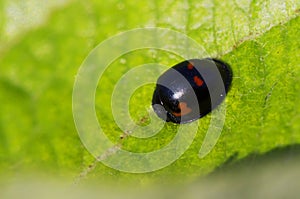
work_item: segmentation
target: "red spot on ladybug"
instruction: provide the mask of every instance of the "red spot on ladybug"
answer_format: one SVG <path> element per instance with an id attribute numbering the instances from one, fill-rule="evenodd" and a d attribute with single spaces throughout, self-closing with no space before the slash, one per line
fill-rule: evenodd
<path id="1" fill-rule="evenodd" d="M 177 117 L 179 117 L 187 114 L 191 112 L 192 110 L 193 109 L 189 108 L 185 102 L 180 102 L 178 105 L 178 109 L 179 107 L 180 111 L 178 114 L 177 112 L 173 112 L 173 115 Z"/>
<path id="2" fill-rule="evenodd" d="M 194 66 L 193 64 L 189 62 L 187 66 L 188 69 L 191 70 L 195 67 Z"/>
<path id="3" fill-rule="evenodd" d="M 202 86 L 204 82 L 203 81 L 202 79 L 197 76 L 194 76 L 194 82 L 195 82 L 197 86 Z"/>

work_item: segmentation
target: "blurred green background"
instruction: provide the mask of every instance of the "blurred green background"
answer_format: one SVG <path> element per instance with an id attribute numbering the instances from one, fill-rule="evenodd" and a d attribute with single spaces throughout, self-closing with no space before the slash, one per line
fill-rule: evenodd
<path id="1" fill-rule="evenodd" d="M 296 0 L 277 0 L 273 1 L 253 0 L 228 0 L 144 1 L 136 2 L 127 0 L 89 1 L 64 0 L 42 1 L 0 0 L 0 179 L 4 196 L 8 198 L 20 197 L 13 191 L 18 189 L 32 180 L 32 187 L 36 187 L 35 181 L 54 179 L 71 184 L 75 182 L 82 184 L 93 183 L 119 185 L 151 186 L 155 184 L 185 184 L 181 189 L 186 190 L 191 198 L 199 192 L 204 196 L 219 197 L 210 194 L 214 188 L 208 190 L 206 184 L 216 185 L 216 192 L 232 194 L 228 190 L 233 188 L 232 196 L 236 197 L 245 191 L 250 197 L 254 188 L 270 197 L 281 196 L 279 188 L 266 191 L 265 187 L 255 185 L 262 175 L 266 184 L 274 185 L 275 181 L 284 185 L 290 183 L 299 185 L 295 177 L 300 173 L 295 166 L 299 166 L 300 116 L 299 95 L 300 49 L 299 35 L 300 21 L 300 2 Z M 234 73 L 232 88 L 227 97 L 226 122 L 219 141 L 210 154 L 201 160 L 197 155 L 211 116 L 201 119 L 197 135 L 192 145 L 177 161 L 165 168 L 154 172 L 142 174 L 130 174 L 114 170 L 99 163 L 94 164 L 94 158 L 86 151 L 77 134 L 72 115 L 72 92 L 75 76 L 82 62 L 93 48 L 102 41 L 123 31 L 145 27 L 161 27 L 168 28 L 184 33 L 205 47 L 208 53 L 230 64 Z M 103 123 L 108 137 L 115 143 L 119 142 L 119 137 L 122 133 L 112 121 L 111 110 L 102 104 L 103 100 L 108 103 L 113 86 L 122 75 L 137 65 L 153 62 L 171 66 L 179 62 L 182 58 L 154 49 L 148 49 L 127 54 L 116 60 L 106 72 L 96 95 L 96 106 L 98 117 Z M 137 152 L 151 151 L 166 145 L 173 137 L 178 126 L 169 123 L 157 136 L 143 140 L 128 138 L 122 142 L 122 148 Z M 131 100 L 130 112 L 137 121 L 142 117 L 147 117 L 146 109 L 150 105 L 154 85 L 148 85 L 138 90 Z M 44 188 L 39 189 L 41 195 L 53 186 L 46 183 Z M 169 192 L 178 193 L 180 189 L 170 187 Z M 249 184 L 240 183 L 250 178 Z M 162 193 L 158 187 L 153 193 Z"/>

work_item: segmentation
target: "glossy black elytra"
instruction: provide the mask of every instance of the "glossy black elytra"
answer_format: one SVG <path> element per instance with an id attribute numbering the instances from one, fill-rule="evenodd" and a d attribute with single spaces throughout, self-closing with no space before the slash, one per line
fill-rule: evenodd
<path id="1" fill-rule="evenodd" d="M 166 71 L 158 78 L 152 101 L 152 107 L 158 116 L 168 122 L 181 123 L 186 123 L 191 122 L 204 116 L 209 113 L 223 101 L 228 91 L 229 91 L 232 80 L 232 71 L 229 65 L 217 59 L 205 58 L 207 59 L 193 59 L 184 61 L 174 66 Z"/>

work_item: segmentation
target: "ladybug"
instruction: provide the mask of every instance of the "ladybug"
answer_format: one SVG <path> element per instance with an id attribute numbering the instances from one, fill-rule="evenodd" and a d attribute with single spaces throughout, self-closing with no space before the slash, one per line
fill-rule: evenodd
<path id="1" fill-rule="evenodd" d="M 152 100 L 152 105 L 153 109 L 158 116 L 167 122 L 180 123 L 189 123 L 202 117 L 209 113 L 223 101 L 230 88 L 232 80 L 232 71 L 229 65 L 220 60 L 209 58 L 203 59 L 195 59 L 187 60 L 177 64 L 166 71 L 158 78 Z"/>

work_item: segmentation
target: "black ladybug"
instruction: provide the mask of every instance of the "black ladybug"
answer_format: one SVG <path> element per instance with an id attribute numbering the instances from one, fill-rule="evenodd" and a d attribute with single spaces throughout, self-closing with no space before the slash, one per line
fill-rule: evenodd
<path id="1" fill-rule="evenodd" d="M 230 87 L 232 80 L 232 71 L 228 64 L 216 59 L 207 58 L 205 59 L 193 59 L 184 61 L 172 67 L 162 74 L 157 81 L 156 88 L 153 95 L 152 106 L 158 116 L 168 122 L 181 123 L 186 123 L 191 122 L 206 115 L 223 101 Z"/>

